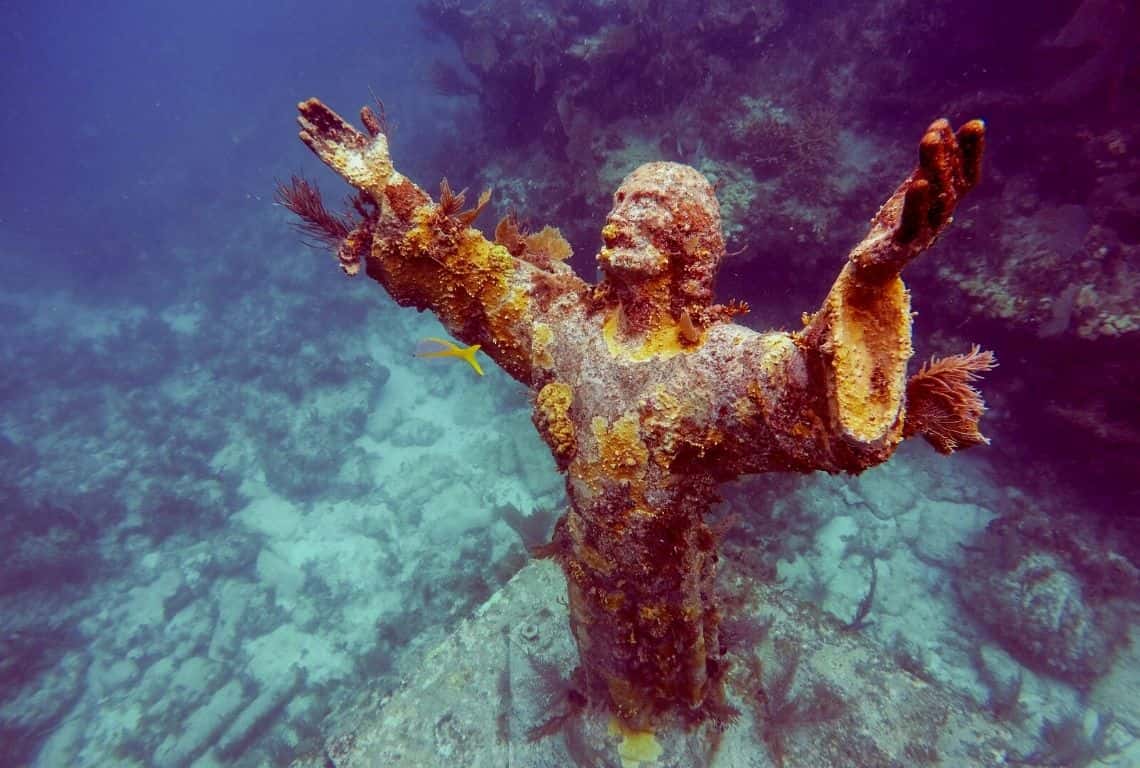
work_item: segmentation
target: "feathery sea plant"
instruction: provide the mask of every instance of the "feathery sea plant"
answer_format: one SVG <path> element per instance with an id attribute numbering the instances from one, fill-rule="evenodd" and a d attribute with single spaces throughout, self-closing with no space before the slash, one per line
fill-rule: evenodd
<path id="1" fill-rule="evenodd" d="M 343 216 L 330 212 L 325 205 L 319 191 L 307 179 L 294 175 L 288 184 L 278 183 L 275 197 L 276 202 L 295 214 L 299 219 L 294 225 L 300 232 L 312 241 L 312 245 L 336 249 L 349 234 L 353 227 L 352 221 Z"/>
<path id="2" fill-rule="evenodd" d="M 983 351 L 975 344 L 970 352 L 937 359 L 932 357 L 907 383 L 907 417 L 904 432 L 905 438 L 920 434 L 941 453 L 946 454 L 976 445 L 990 443 L 978 430 L 978 421 L 986 409 L 982 396 L 973 384 L 981 375 L 998 366 L 992 351 Z"/>

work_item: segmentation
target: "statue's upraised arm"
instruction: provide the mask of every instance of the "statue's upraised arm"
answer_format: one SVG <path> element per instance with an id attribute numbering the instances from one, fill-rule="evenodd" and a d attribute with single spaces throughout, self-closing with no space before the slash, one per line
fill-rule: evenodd
<path id="1" fill-rule="evenodd" d="M 299 104 L 300 139 L 327 165 L 357 190 L 350 213 L 330 213 L 311 184 L 296 178 L 279 189 L 278 200 L 300 217 L 304 232 L 334 249 L 345 272 L 353 276 L 363 267 L 399 304 L 433 312 L 455 337 L 468 344 L 479 344 L 481 349 L 513 377 L 531 386 L 533 324 L 544 308 L 564 295 L 576 300 L 587 288 L 562 261 L 569 255 L 569 247 L 555 229 L 526 236 L 507 219 L 498 226 L 495 243 L 470 226 L 486 204 L 490 193 L 483 194 L 474 206 L 465 209 L 465 194 L 453 192 L 444 180 L 438 202 L 393 167 L 382 120 L 367 106 L 360 113 L 367 134 L 359 131 L 317 99 L 311 99 Z"/>
<path id="2" fill-rule="evenodd" d="M 984 144 L 984 125 L 979 119 L 965 123 L 955 134 L 946 120 L 935 121 L 920 142 L 918 167 L 873 216 L 869 233 L 853 250 L 819 310 L 809 318 L 797 341 L 807 356 L 812 376 L 827 394 L 825 420 L 831 433 L 842 440 L 848 452 L 843 469 L 857 470 L 883 461 L 905 435 L 924 434 L 943 452 L 984 442 L 976 423 L 981 414 L 980 400 L 969 384 L 975 374 L 993 366 L 992 354 L 985 353 L 949 358 L 907 380 L 907 364 L 912 355 L 910 297 L 899 275 L 904 266 L 933 244 L 949 223 L 960 198 L 978 183 Z"/>
<path id="3" fill-rule="evenodd" d="M 686 418 L 718 439 L 717 449 L 703 445 L 717 472 L 728 476 L 777 470 L 858 472 L 887 460 L 903 438 L 922 434 L 944 454 L 986 441 L 977 426 L 985 406 L 971 382 L 995 364 L 991 353 L 976 350 L 929 363 L 907 380 L 907 368 L 912 354 L 910 297 L 899 275 L 904 266 L 932 245 L 949 223 L 958 201 L 978 182 L 985 132 L 981 121 L 969 121 L 955 134 L 944 119 L 929 127 L 920 144 L 918 166 L 874 215 L 868 235 L 853 249 L 818 312 L 805 317 L 805 327 L 797 333 L 757 333 L 719 318 L 693 349 L 691 359 L 673 363 L 688 370 L 679 375 L 697 405 Z M 713 274 L 719 258 L 684 255 L 673 257 L 691 274 Z M 687 310 L 694 318 L 709 314 L 695 300 Z M 668 220 L 690 226 L 689 219 L 676 215 Z M 708 442 L 690 436 L 688 442 Z"/>

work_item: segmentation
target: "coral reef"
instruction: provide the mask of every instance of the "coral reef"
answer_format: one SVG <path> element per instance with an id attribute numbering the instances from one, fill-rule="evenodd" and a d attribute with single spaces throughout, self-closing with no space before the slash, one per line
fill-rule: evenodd
<path id="1" fill-rule="evenodd" d="M 965 549 L 967 557 L 954 582 L 963 604 L 1010 652 L 1030 666 L 1086 689 L 1107 672 L 1119 650 L 1127 643 L 1128 623 L 1134 601 L 1140 596 L 1140 569 L 1113 550 L 1119 545 L 1072 512 L 1050 515 L 1024 504 L 991 521 L 983 533 Z"/>
<path id="2" fill-rule="evenodd" d="M 1080 126 L 1072 138 L 1072 125 L 1043 127 L 1035 140 L 1055 153 L 1061 145 L 1068 157 L 1056 162 L 1073 166 L 1080 159 L 1066 180 L 1068 199 L 1057 200 L 1039 192 L 1037 179 L 1015 178 L 1003 185 L 1001 198 L 984 214 L 986 225 L 975 236 L 983 257 L 939 265 L 937 276 L 968 298 L 971 313 L 992 317 L 1025 329 L 1044 340 L 1072 339 L 1087 342 L 1121 339 L 1140 331 L 1140 269 L 1140 232 L 1135 223 L 1140 215 L 1140 161 L 1133 150 L 1140 141 L 1140 129 L 1133 122 L 1117 126 Z"/>
<path id="3" fill-rule="evenodd" d="M 668 722 L 695 723 L 724 712 L 720 607 L 714 591 L 718 537 L 704 520 L 720 482 L 748 473 L 775 471 L 860 472 L 889 458 L 902 439 L 909 407 L 929 415 L 914 431 L 936 441 L 946 435 L 935 428 L 950 418 L 961 441 L 942 441 L 947 451 L 979 441 L 980 402 L 971 390 L 944 397 L 954 378 L 968 380 L 962 360 L 932 364 L 922 375 L 943 386 L 915 386 L 906 403 L 912 310 L 899 272 L 945 230 L 961 197 L 978 182 L 984 139 L 981 121 L 968 122 L 955 133 L 944 119 L 932 124 L 920 142 L 918 168 L 881 207 L 816 313 L 805 316 L 801 331 L 758 333 L 731 321 L 744 307 L 713 304 L 713 281 L 725 254 L 717 201 L 711 185 L 693 168 L 675 163 L 648 163 L 628 175 L 616 192 L 597 259 L 603 278 L 594 286 L 577 277 L 564 262 L 520 239 L 513 223 L 500 223 L 501 242 L 491 242 L 471 226 L 488 199 L 464 211 L 464 196 L 443 185 L 438 203 L 394 168 L 380 121 L 366 106 L 360 116 L 367 133 L 360 132 L 318 100 L 300 103 L 301 140 L 356 190 L 351 217 L 329 215 L 308 183 L 295 179 L 278 196 L 317 235 L 323 228 L 346 274 L 365 272 L 402 305 L 430 311 L 464 344 L 474 344 L 535 394 L 534 421 L 564 473 L 571 506 L 543 553 L 558 560 L 567 576 L 571 621 L 588 695 L 611 709 L 628 729 L 648 729 Z"/>
<path id="4" fill-rule="evenodd" d="M 980 565 L 985 569 L 960 582 L 962 602 L 983 624 L 991 629 L 1004 646 L 1031 667 L 1043 670 L 1082 687 L 1087 686 L 1110 668 L 1116 652 L 1125 641 L 1124 623 L 1111 608 L 1094 604 L 1084 598 L 1081 582 L 1054 556 L 1043 553 L 1027 553 L 1005 571 L 971 561 L 969 566 Z"/>
<path id="5" fill-rule="evenodd" d="M 533 184 L 520 195 L 507 193 L 518 210 L 537 211 L 565 223 L 567 239 L 587 250 L 595 232 L 579 223 L 596 220 L 607 208 L 606 196 L 626 174 L 645 161 L 666 159 L 686 162 L 716 179 L 730 251 L 741 250 L 744 258 L 762 258 L 766 252 L 779 252 L 781 242 L 759 243 L 748 235 L 759 228 L 771 239 L 805 239 L 834 248 L 858 234 L 827 227 L 835 212 L 823 202 L 841 185 L 847 197 L 857 193 L 843 165 L 835 163 L 841 139 L 834 129 L 842 114 L 828 93 L 804 100 L 782 98 L 793 90 L 772 55 L 774 48 L 785 49 L 784 36 L 795 11 L 781 0 L 753 3 L 725 0 L 703 4 L 698 12 L 691 4 L 668 0 L 632 4 L 569 5 L 560 1 L 519 5 L 516 0 L 493 0 L 463 10 L 446 1 L 424 0 L 417 5 L 427 24 L 452 39 L 469 78 L 436 63 L 426 75 L 442 92 L 478 98 L 478 111 L 460 121 L 476 129 L 458 140 L 466 145 L 476 131 L 487 137 L 486 145 L 512 148 L 455 171 L 476 174 L 500 190 L 492 170 L 498 164 L 517 166 L 514 177 L 533 178 L 541 165 L 557 165 L 563 183 L 553 189 Z M 777 177 L 786 159 L 793 167 L 788 183 L 759 188 L 751 176 Z M 483 121 L 488 114 L 517 114 L 526 118 L 508 121 Z M 741 195 L 727 197 L 720 185 L 738 180 Z M 472 99 L 454 102 L 459 109 L 473 109 Z M 814 260 L 818 254 L 804 251 L 800 257 Z"/>

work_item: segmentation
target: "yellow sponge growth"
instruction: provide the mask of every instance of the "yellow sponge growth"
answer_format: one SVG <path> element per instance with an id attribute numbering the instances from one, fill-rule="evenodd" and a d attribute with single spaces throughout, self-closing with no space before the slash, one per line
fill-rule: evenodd
<path id="1" fill-rule="evenodd" d="M 611 718 L 608 729 L 611 735 L 622 735 L 622 740 L 618 748 L 618 753 L 621 760 L 622 768 L 641 768 L 652 764 L 662 755 L 663 750 L 652 731 L 635 731 L 627 728 L 616 718 Z"/>

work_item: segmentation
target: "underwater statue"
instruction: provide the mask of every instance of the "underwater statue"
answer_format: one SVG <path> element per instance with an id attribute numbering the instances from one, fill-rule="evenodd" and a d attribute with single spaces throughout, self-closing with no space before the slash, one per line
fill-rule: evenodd
<path id="1" fill-rule="evenodd" d="M 634 730 L 700 723 L 725 711 L 720 609 L 714 587 L 719 534 L 705 521 L 719 484 L 744 474 L 776 471 L 857 473 L 887 460 L 904 438 L 922 434 L 943 454 L 986 442 L 977 425 L 985 406 L 971 382 L 994 365 L 993 355 L 977 350 L 931 362 L 908 379 L 907 365 L 912 356 L 910 301 L 899 272 L 945 230 L 961 197 L 979 181 L 985 126 L 975 119 L 954 132 L 944 119 L 932 124 L 920 141 L 918 167 L 879 209 L 865 238 L 852 250 L 822 305 L 797 332 L 757 332 L 732 321 L 746 306 L 714 304 L 714 277 L 725 255 L 717 200 L 710 184 L 694 168 L 666 161 L 645 164 L 624 178 L 602 230 L 601 281 L 590 285 L 564 263 L 571 250 L 554 228 L 525 235 L 509 216 L 498 225 L 493 242 L 471 226 L 489 195 L 470 207 L 443 182 L 438 202 L 393 167 L 382 119 L 365 106 L 359 131 L 315 98 L 300 103 L 300 137 L 314 153 L 356 189 L 352 213 L 331 213 L 313 187 L 300 178 L 278 190 L 281 202 L 300 217 L 305 232 L 334 248 L 345 273 L 365 272 L 402 305 L 433 312 L 458 341 L 478 348 L 533 392 L 533 421 L 565 475 L 570 507 L 538 554 L 556 559 L 567 577 L 571 629 L 577 644 L 585 693 Z"/>

